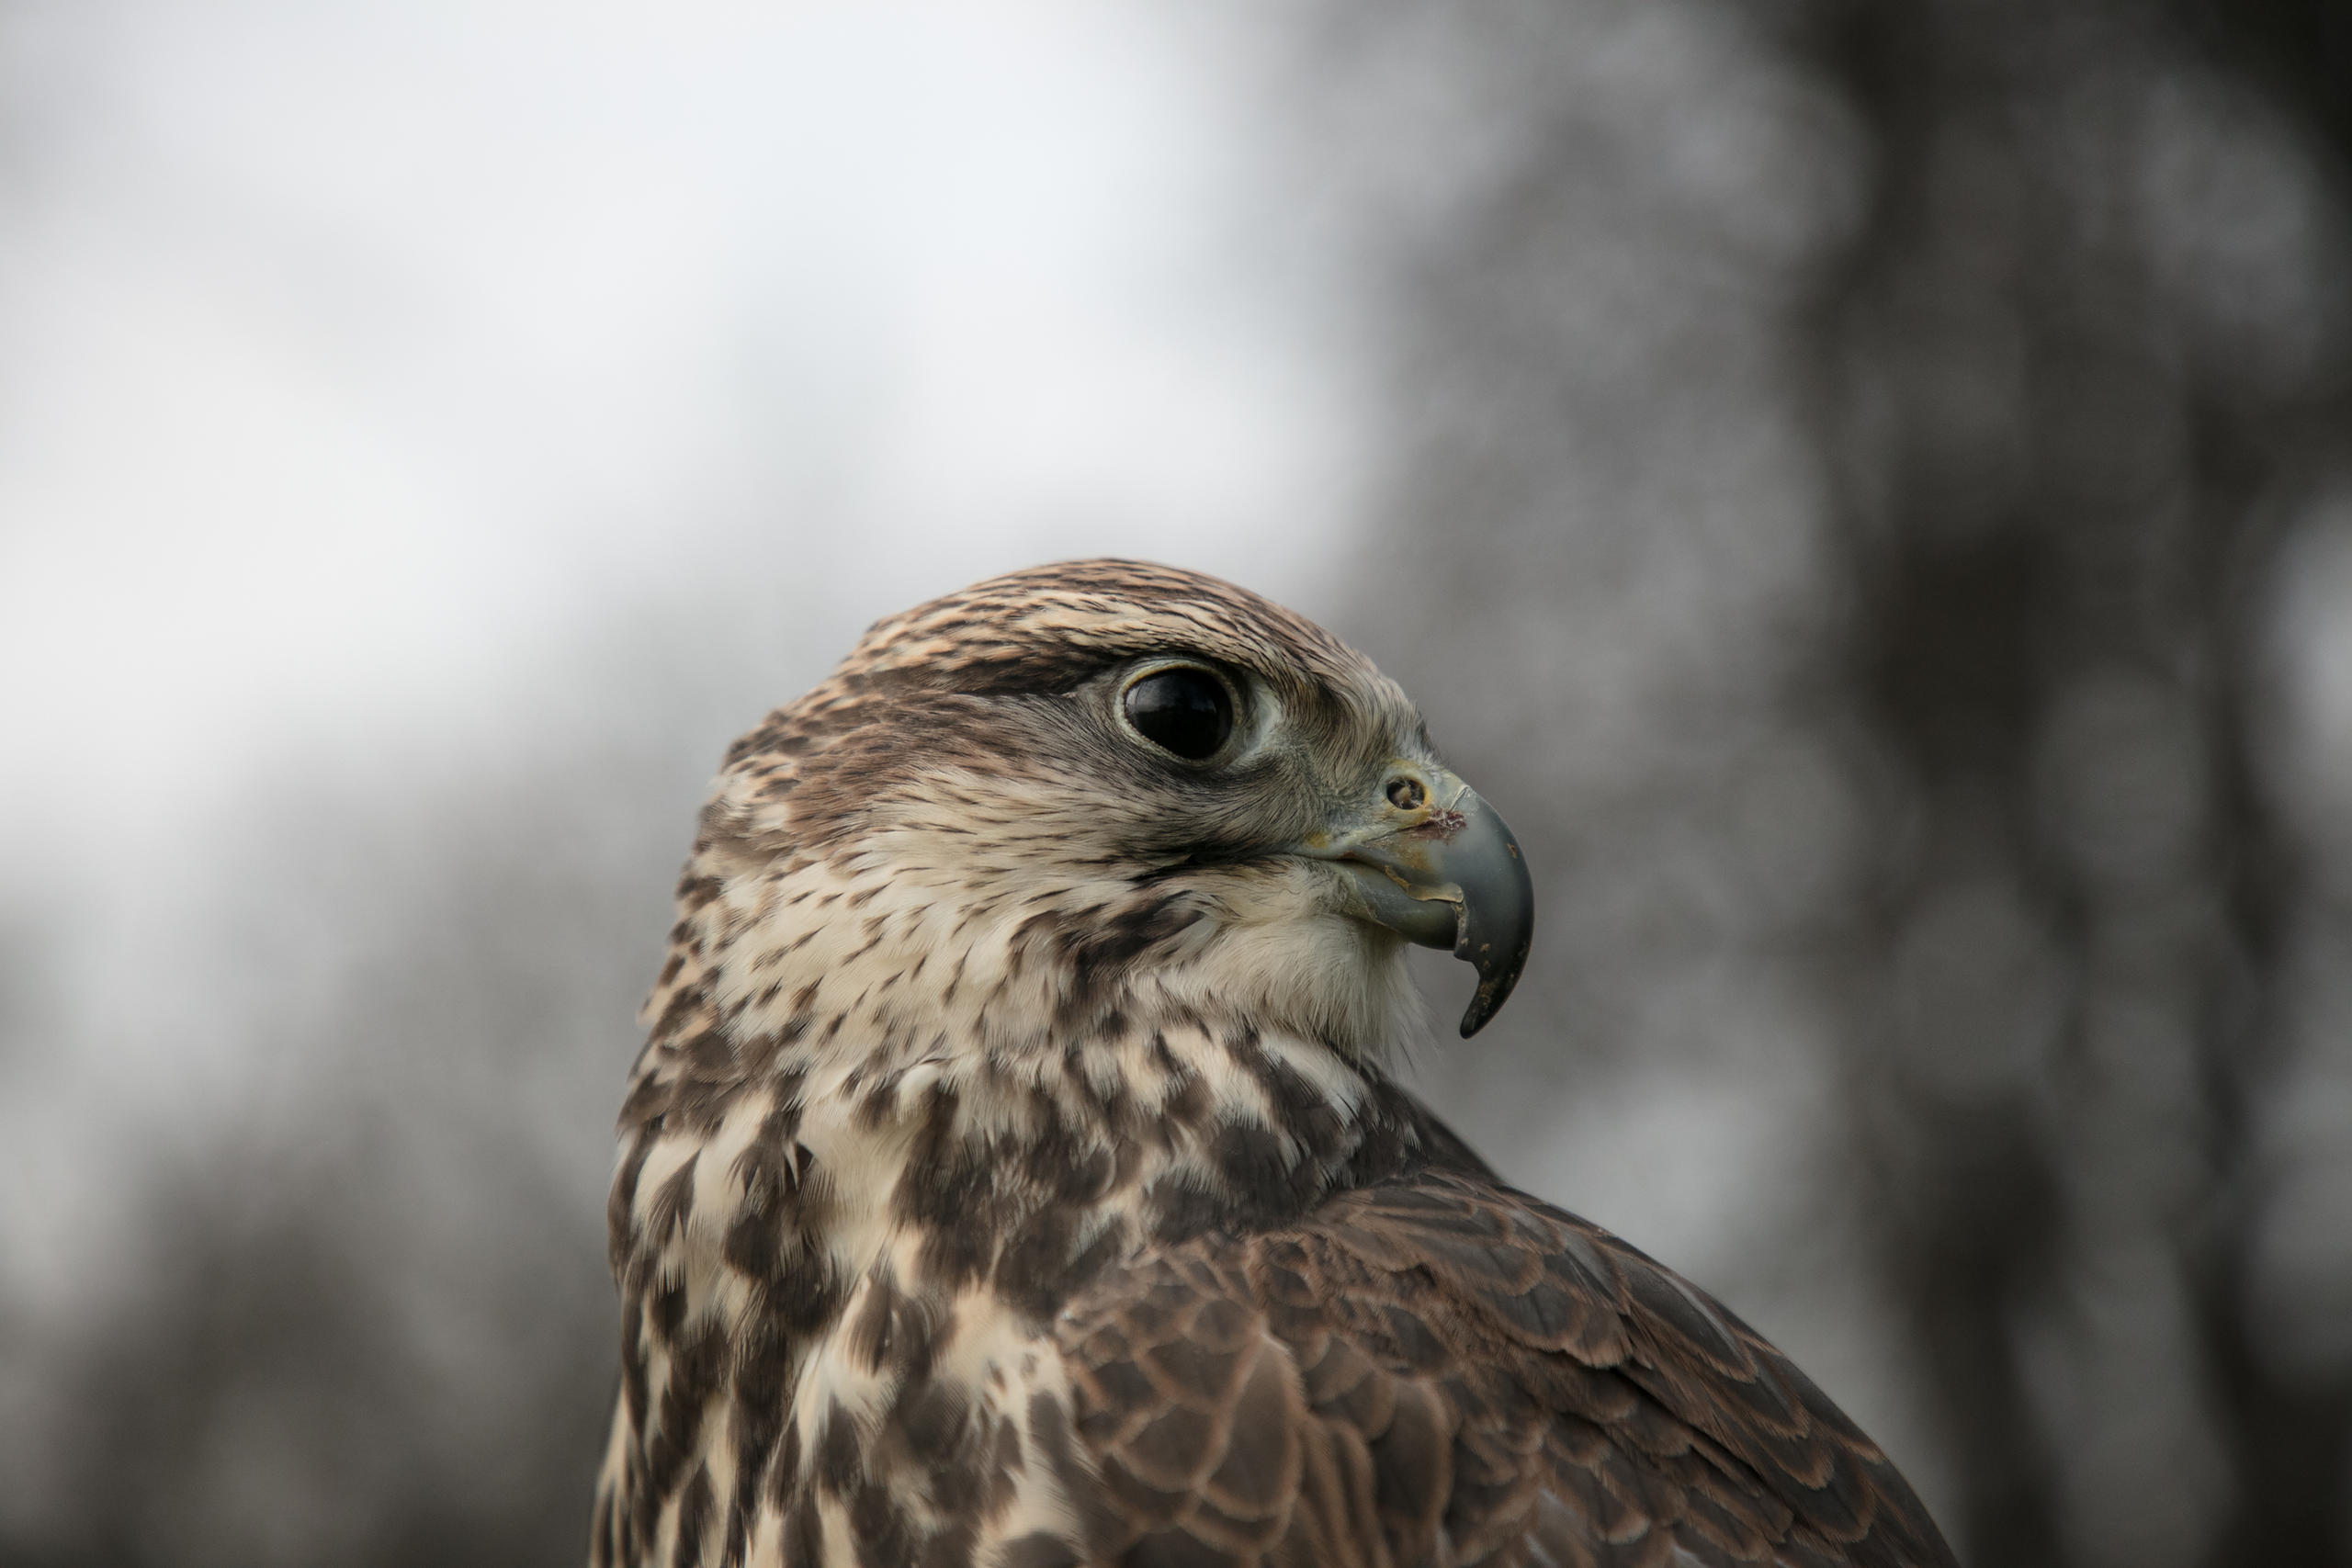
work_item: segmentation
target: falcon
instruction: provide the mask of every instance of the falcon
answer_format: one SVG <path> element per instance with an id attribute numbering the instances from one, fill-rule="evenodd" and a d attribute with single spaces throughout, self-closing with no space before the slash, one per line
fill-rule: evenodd
<path id="1" fill-rule="evenodd" d="M 732 745 L 701 816 L 624 1109 L 607 1221 L 622 1308 L 620 1390 L 592 1520 L 593 1564 L 1057 1568 L 1114 1564 L 1415 1568 L 1464 1564 L 1951 1567 L 1952 1553 L 1889 1460 L 1782 1356 L 1709 1295 L 1604 1231 L 1509 1186 L 1395 1079 L 1392 1064 L 1423 1022 L 1401 958 L 1408 942 L 1450 949 L 1477 972 L 1465 1037 L 1502 1007 L 1528 955 L 1534 904 L 1528 869 L 1503 818 L 1442 762 L 1411 702 L 1365 659 L 1298 615 L 1211 577 L 1140 562 L 1092 559 L 1001 576 L 875 625 L 827 680 Z"/>

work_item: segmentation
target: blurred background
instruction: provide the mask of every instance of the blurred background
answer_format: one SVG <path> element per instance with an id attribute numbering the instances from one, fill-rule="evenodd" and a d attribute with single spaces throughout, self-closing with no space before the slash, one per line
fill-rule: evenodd
<path id="1" fill-rule="evenodd" d="M 1512 1008 L 1474 1043 L 1431 1040 L 1419 1082 L 1514 1179 L 1617 1229 L 1706 1284 L 1786 1348 L 1896 1456 L 1975 1566 L 2352 1564 L 2352 14 L 2336 0 L 1286 0 L 773 4 L 416 0 L 0 0 L 0 1562 L 27 1565 L 576 1563 L 614 1371 L 601 1218 L 612 1118 L 695 800 L 728 739 L 815 680 L 871 619 L 991 572 L 1070 554 L 1136 553 L 1227 574 L 1332 625 L 1419 695 L 1441 743 L 1527 839 L 1544 902 L 1534 964 Z"/>

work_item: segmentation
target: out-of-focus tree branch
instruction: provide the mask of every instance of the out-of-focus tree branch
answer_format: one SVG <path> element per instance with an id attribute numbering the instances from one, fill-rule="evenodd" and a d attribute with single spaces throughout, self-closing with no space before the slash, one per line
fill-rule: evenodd
<path id="1" fill-rule="evenodd" d="M 2261 1255 L 2275 1229 L 2276 1110 L 2297 1071 L 2295 955 L 2315 941 L 2300 829 L 2278 817 L 2278 563 L 2352 454 L 2343 20 L 2308 4 L 2218 11 L 1918 3 L 1785 10 L 1593 4 L 1351 12 L 1352 54 L 1401 103 L 1447 79 L 1479 118 L 1442 199 L 1375 201 L 1392 225 L 1398 466 L 1386 529 L 1411 592 L 1371 581 L 1365 597 L 1441 712 L 1476 714 L 1496 668 L 1544 673 L 1539 697 L 1452 739 L 1496 753 L 1511 791 L 1560 804 L 1534 858 L 1571 884 L 1545 905 L 1555 964 L 1483 1071 L 1506 1078 L 1571 1048 L 1556 1130 L 1645 1073 L 1690 1085 L 1754 1059 L 1772 981 L 1804 998 L 1849 1098 L 1821 1157 L 1847 1167 L 1868 1248 L 1841 1255 L 1832 1201 L 1780 1220 L 1805 1314 L 1827 1311 L 1835 1274 L 1866 1268 L 1902 1324 L 1944 1463 L 1951 1523 L 1985 1564 L 2344 1562 L 2350 1404 L 2345 1375 L 2282 1357 Z M 1793 903 L 1740 890 L 1723 803 L 1765 787 L 1755 758 L 1792 747 L 1824 768 L 1854 840 L 1807 839 L 1803 813 L 1770 817 L 1810 876 Z M 1826 482 L 1809 493 L 1800 467 L 1742 470 L 1740 456 L 1780 438 L 1790 412 Z M 1607 1201 L 1606 1162 L 1559 1165 Z M 1748 518 L 1740 553 L 1715 513 Z M 1631 80 L 1676 105 L 1653 118 Z M 1521 1159 L 1545 1157 L 1525 1112 Z M 1694 865 L 1729 878 L 1694 897 Z"/>

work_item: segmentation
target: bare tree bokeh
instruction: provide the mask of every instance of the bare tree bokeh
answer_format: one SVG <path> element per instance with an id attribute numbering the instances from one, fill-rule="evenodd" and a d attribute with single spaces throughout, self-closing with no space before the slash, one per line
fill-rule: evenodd
<path id="1" fill-rule="evenodd" d="M 1374 389 L 1371 514 L 1321 612 L 1419 696 L 1442 743 L 1523 830 L 1545 897 L 1536 970 L 1476 1047 L 1432 1046 L 1423 1085 L 1517 1179 L 1687 1268 L 1786 1346 L 1912 1470 L 1971 1562 L 2024 1568 L 2352 1563 L 2352 24 L 2322 0 L 1734 5 L 1730 0 L 1373 1 L 1226 17 L 1249 35 L 1296 203 L 1278 241 L 1337 256 L 1355 287 L 1335 309 Z M 594 720 L 410 798 L 307 775 L 255 807 L 227 857 L 250 885 L 243 923 L 217 934 L 267 1070 L 224 1124 L 121 1151 L 147 1194 L 133 1256 L 62 1324 L 0 1298 L 0 1561 L 69 1564 L 573 1562 L 611 1371 L 599 1221 L 608 1119 L 698 778 L 729 729 L 814 671 L 814 649 L 667 659 L 685 611 L 616 638 L 616 691 Z M 50 933 L 23 918 L 0 924 L 0 1070 L 30 1086 L 51 1019 Z"/>
<path id="2" fill-rule="evenodd" d="M 2280 686 L 2341 581 L 2281 601 L 2319 551 L 2335 562 L 2352 426 L 2345 28 L 2320 7 L 1894 6 L 1533 6 L 1333 13 L 1331 31 L 1452 107 L 1374 145 L 1381 167 L 1464 125 L 1453 201 L 1412 216 L 1390 288 L 1408 333 L 1393 374 L 1408 436 L 1363 635 L 1399 626 L 1430 705 L 1511 779 L 1505 800 L 1557 802 L 1545 844 L 1556 969 L 1498 1059 L 1451 1089 L 1467 1120 L 1499 1126 L 1549 1039 L 1578 1042 L 1559 1095 L 1616 1102 L 1771 1063 L 1837 1085 L 1807 1115 L 1760 1112 L 1811 1179 L 1798 1216 L 1710 1259 L 1727 1290 L 1799 1346 L 1875 1311 L 1900 1339 L 1860 1388 L 1976 1562 L 2330 1564 L 2352 1560 L 2344 1280 L 2352 1260 L 2341 1100 L 2314 1125 L 2310 1076 L 2341 1085 L 2329 981 L 2346 957 L 2312 830 L 2343 802 L 2341 775 L 2312 775 Z M 1509 1111 L 1519 1166 L 1645 1214 L 1612 1171 L 1671 1172 L 1693 1130 L 1665 1125 L 1643 1149 L 1563 1154 L 1549 1110 Z M 1517 676 L 1558 671 L 1532 702 Z"/>

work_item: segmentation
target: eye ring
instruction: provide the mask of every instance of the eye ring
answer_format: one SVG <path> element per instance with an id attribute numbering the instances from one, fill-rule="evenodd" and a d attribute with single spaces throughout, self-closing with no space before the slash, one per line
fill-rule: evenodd
<path id="1" fill-rule="evenodd" d="M 1206 762 L 1225 750 L 1237 728 L 1238 704 L 1229 683 L 1216 671 L 1196 663 L 1162 664 L 1138 672 L 1122 690 L 1117 706 L 1123 723 L 1138 739 L 1159 752 L 1193 763 Z"/>

